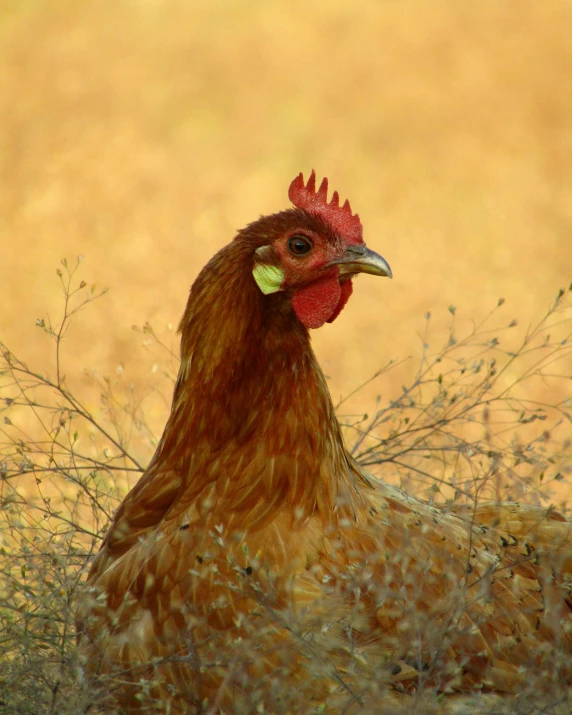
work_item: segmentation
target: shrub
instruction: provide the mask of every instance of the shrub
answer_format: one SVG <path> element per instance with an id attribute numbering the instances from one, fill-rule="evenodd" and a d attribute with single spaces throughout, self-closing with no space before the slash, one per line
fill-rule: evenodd
<path id="1" fill-rule="evenodd" d="M 69 388 L 62 369 L 63 342 L 72 317 L 104 294 L 77 278 L 80 260 L 71 268 L 64 259 L 58 273 L 65 299 L 61 321 L 39 320 L 37 325 L 53 341 L 55 373 L 48 375 L 43 364 L 31 366 L 0 342 L 1 433 L 0 454 L 0 611 L 2 623 L 0 642 L 0 707 L 7 713 L 55 713 L 112 712 L 113 679 L 89 685 L 82 682 L 76 648 L 75 597 L 118 504 L 144 468 L 156 442 L 144 410 L 147 387 L 127 385 L 120 369 L 114 378 L 89 375 L 102 392 L 100 409 L 89 409 L 78 393 Z M 377 397 L 372 415 L 343 416 L 345 400 L 338 405 L 348 444 L 361 465 L 434 503 L 470 506 L 484 500 L 523 500 L 566 509 L 567 481 L 572 470 L 571 422 L 572 288 L 560 292 L 543 317 L 522 334 L 515 321 L 505 319 L 503 300 L 478 324 L 463 330 L 452 306 L 450 333 L 444 345 L 431 347 L 431 316 L 427 314 L 419 365 L 399 396 L 386 402 Z M 526 689 L 512 706 L 519 712 L 551 712 L 570 705 L 567 694 L 552 693 L 549 702 L 536 699 Z M 317 670 L 323 672 L 327 638 L 319 627 L 314 634 L 299 634 L 300 656 L 315 661 Z M 177 360 L 147 323 L 141 331 L 163 354 L 163 377 L 172 382 Z M 392 361 L 358 389 L 369 390 L 398 363 Z M 473 705 L 469 698 L 462 712 L 489 712 L 484 699 Z M 346 712 L 359 701 L 359 695 L 347 690 Z M 431 707 L 418 698 L 417 712 Z M 279 623 L 283 627 L 296 632 L 296 623 Z M 505 712 L 497 702 L 490 712 Z M 431 705 L 439 712 L 439 699 Z"/>

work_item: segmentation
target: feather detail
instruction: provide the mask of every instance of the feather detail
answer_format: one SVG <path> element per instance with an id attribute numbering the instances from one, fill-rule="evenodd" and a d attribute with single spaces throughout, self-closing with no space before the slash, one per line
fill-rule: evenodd
<path id="1" fill-rule="evenodd" d="M 376 711 L 421 711 L 415 688 L 437 692 L 440 712 L 456 694 L 512 694 L 529 681 L 537 691 L 572 684 L 572 540 L 570 523 L 555 510 L 515 504 L 485 505 L 471 509 L 435 508 L 363 472 L 346 448 L 324 377 L 311 350 L 308 329 L 336 317 L 351 293 L 351 283 L 326 274 L 293 295 L 291 290 L 264 291 L 261 286 L 277 285 L 277 276 L 252 277 L 254 264 L 267 265 L 271 240 L 301 226 L 337 246 L 339 221 L 312 218 L 305 210 L 314 200 L 346 218 L 355 233 L 359 221 L 346 204 L 340 210 L 338 194 L 326 205 L 327 182 L 316 191 L 313 173 L 306 187 L 301 176 L 291 188 L 293 199 L 306 207 L 263 219 L 245 229 L 207 264 L 194 283 L 181 324 L 181 365 L 166 428 L 148 469 L 123 502 L 95 559 L 77 613 L 88 674 L 110 678 L 120 706 L 128 712 L 148 712 L 152 707 L 171 712 L 297 712 L 327 708 L 329 712 L 346 712 L 366 699 Z"/>

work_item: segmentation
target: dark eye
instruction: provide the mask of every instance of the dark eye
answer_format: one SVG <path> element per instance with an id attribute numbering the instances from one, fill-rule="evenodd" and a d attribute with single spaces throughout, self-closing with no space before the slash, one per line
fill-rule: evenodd
<path id="1" fill-rule="evenodd" d="M 311 240 L 307 237 L 303 235 L 295 235 L 289 239 L 288 243 L 288 247 L 290 251 L 293 255 L 300 256 L 304 255 L 310 252 L 313 248 L 313 244 Z"/>

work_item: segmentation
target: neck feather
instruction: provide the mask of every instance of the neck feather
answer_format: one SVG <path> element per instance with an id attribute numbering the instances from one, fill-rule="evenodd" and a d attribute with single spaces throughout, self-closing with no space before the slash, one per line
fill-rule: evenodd
<path id="1" fill-rule="evenodd" d="M 326 522 L 354 512 L 359 498 L 357 467 L 345 449 L 326 383 L 311 348 L 308 331 L 294 316 L 288 298 L 281 293 L 264 296 L 251 278 L 252 249 L 237 240 L 220 251 L 203 270 L 193 285 L 182 322 L 181 363 L 168 424 L 150 469 L 173 469 L 183 477 L 184 504 L 212 498 L 227 513 L 243 516 L 250 529 L 263 526 L 284 508 L 301 521 L 318 512 Z"/>

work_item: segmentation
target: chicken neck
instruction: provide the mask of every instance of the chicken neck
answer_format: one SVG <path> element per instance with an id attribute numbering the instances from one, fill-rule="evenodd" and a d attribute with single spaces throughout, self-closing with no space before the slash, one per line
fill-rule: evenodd
<path id="1" fill-rule="evenodd" d="M 345 447 L 324 377 L 311 348 L 308 330 L 295 317 L 287 294 L 263 296 L 251 277 L 251 249 L 246 244 L 234 241 L 213 257 L 194 282 L 181 324 L 181 363 L 170 418 L 150 469 L 172 470 L 181 476 L 185 503 L 200 500 L 202 495 L 214 495 L 222 511 L 247 514 L 250 528 L 263 525 L 285 508 L 302 520 L 318 512 L 326 522 L 355 509 L 359 496 L 360 473 Z"/>

